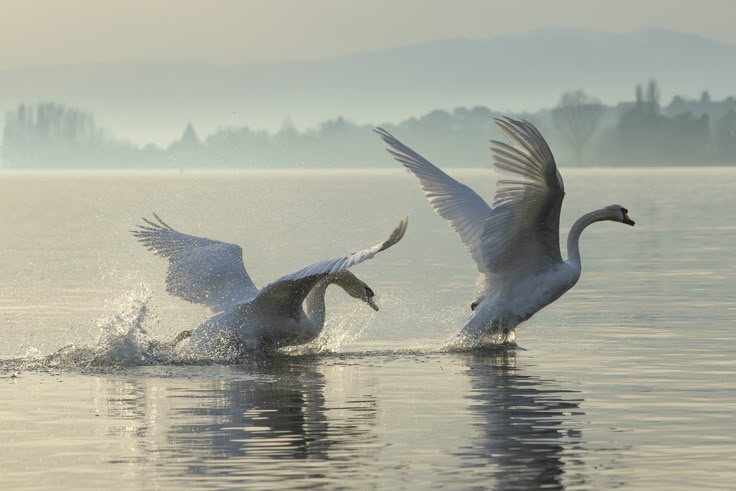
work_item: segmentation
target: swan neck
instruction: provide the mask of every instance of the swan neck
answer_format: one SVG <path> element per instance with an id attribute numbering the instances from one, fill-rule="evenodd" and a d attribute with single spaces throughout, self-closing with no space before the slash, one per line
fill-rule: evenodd
<path id="1" fill-rule="evenodd" d="M 580 265 L 580 261 L 579 240 L 583 230 L 591 224 L 600 221 L 609 219 L 606 210 L 602 209 L 593 211 L 584 215 L 577 220 L 572 227 L 568 235 L 567 246 L 568 262 L 574 262 Z"/>
<path id="2" fill-rule="evenodd" d="M 320 331 L 324 325 L 326 313 L 325 298 L 326 291 L 329 286 L 333 284 L 337 285 L 347 292 L 350 286 L 352 281 L 359 281 L 353 274 L 348 271 L 342 271 L 342 272 L 330 274 L 318 282 L 307 295 L 304 302 L 304 310 L 307 319 L 313 329 Z"/>
<path id="3" fill-rule="evenodd" d="M 307 295 L 306 297 L 304 306 L 307 319 L 313 328 L 317 329 L 321 329 L 324 325 L 326 313 L 325 300 L 326 289 L 333 282 L 326 279 L 317 283 Z"/>

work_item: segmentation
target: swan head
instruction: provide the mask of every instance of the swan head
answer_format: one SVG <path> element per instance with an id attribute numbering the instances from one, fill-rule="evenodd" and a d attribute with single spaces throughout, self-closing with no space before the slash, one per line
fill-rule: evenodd
<path id="1" fill-rule="evenodd" d="M 631 226 L 635 226 L 635 222 L 628 215 L 628 211 L 624 206 L 613 204 L 615 205 L 610 205 L 604 208 L 607 213 L 606 218 L 613 221 L 617 221 Z"/>
<path id="2" fill-rule="evenodd" d="M 374 310 L 378 312 L 379 308 L 374 300 L 375 294 L 371 288 L 365 283 L 359 279 L 352 273 L 348 271 L 343 271 L 336 274 L 333 282 L 340 287 L 349 295 L 364 302 Z"/>

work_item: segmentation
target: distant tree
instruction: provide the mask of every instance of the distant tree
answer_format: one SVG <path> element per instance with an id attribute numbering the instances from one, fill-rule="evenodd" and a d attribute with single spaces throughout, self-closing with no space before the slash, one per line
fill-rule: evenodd
<path id="1" fill-rule="evenodd" d="M 96 127 L 92 114 L 53 103 L 43 103 L 33 106 L 20 105 L 16 111 L 6 114 L 3 136 L 3 157 L 11 166 L 24 167 L 48 166 L 55 167 L 82 166 L 95 165 L 95 153 L 105 142 L 104 134 Z"/>
<path id="2" fill-rule="evenodd" d="M 296 127 L 291 117 L 288 116 L 283 120 L 281 128 L 278 133 L 283 139 L 295 138 L 300 134 Z"/>
<path id="3" fill-rule="evenodd" d="M 140 146 L 115 138 L 97 126 L 91 113 L 53 103 L 21 105 L 6 115 L 1 148 L 3 166 L 64 168 L 69 167 L 187 167 L 191 166 L 255 168 L 274 167 L 351 167 L 379 165 L 396 168 L 370 130 L 372 125 L 357 124 L 343 117 L 336 117 L 312 128 L 298 129 L 288 117 L 278 131 L 254 130 L 244 126 L 222 128 L 202 138 L 190 122 L 171 144 Z M 608 108 L 581 90 L 564 93 L 555 109 L 514 115 L 534 123 L 553 146 L 570 147 L 569 155 L 580 164 L 582 156 L 595 155 L 596 161 L 612 165 L 695 165 L 719 162 L 736 165 L 736 97 L 714 102 L 706 91 L 693 100 L 674 95 L 668 106 L 660 107 L 660 90 L 655 80 L 635 86 L 635 99 Z M 499 114 L 484 106 L 432 111 L 394 124 L 386 123 L 382 125 L 430 158 L 449 166 L 480 166 L 489 160 L 488 148 L 480 143 L 489 137 L 502 138 L 491 122 Z"/>
<path id="4" fill-rule="evenodd" d="M 180 138 L 169 145 L 168 152 L 172 166 L 181 168 L 199 165 L 199 154 L 202 148 L 200 140 L 190 121 L 185 128 Z"/>
<path id="5" fill-rule="evenodd" d="M 185 128 L 181 138 L 180 137 L 180 142 L 184 145 L 195 147 L 199 145 L 200 141 L 198 135 L 190 121 Z"/>
<path id="6" fill-rule="evenodd" d="M 618 161 L 639 165 L 650 165 L 655 164 L 668 165 L 695 164 L 703 161 L 703 157 L 707 154 L 710 135 L 710 119 L 707 113 L 696 114 L 692 109 L 691 101 L 686 101 L 680 97 L 675 97 L 664 114 L 661 109 L 659 88 L 655 80 L 650 80 L 645 90 L 638 84 L 635 92 L 636 102 L 621 113 L 616 130 L 617 134 L 616 150 Z"/>
<path id="7" fill-rule="evenodd" d="M 690 165 L 702 163 L 707 154 L 707 149 L 710 137 L 710 121 L 708 115 L 704 114 L 699 117 L 690 112 L 680 114 L 664 119 L 662 138 L 659 146 L 654 148 L 660 159 L 665 159 L 667 163 L 674 163 Z"/>
<path id="8" fill-rule="evenodd" d="M 650 113 L 655 114 L 659 114 L 660 110 L 660 91 L 656 80 L 651 79 L 647 85 L 645 104 L 645 106 Z"/>
<path id="9" fill-rule="evenodd" d="M 723 162 L 736 163 L 736 111 L 731 109 L 715 124 L 715 140 L 716 150 L 720 158 Z"/>
<path id="10" fill-rule="evenodd" d="M 553 111 L 553 118 L 558 129 L 574 152 L 576 164 L 580 165 L 582 150 L 593 135 L 604 112 L 604 108 L 600 101 L 581 90 L 576 90 L 563 94 L 557 106 Z"/>

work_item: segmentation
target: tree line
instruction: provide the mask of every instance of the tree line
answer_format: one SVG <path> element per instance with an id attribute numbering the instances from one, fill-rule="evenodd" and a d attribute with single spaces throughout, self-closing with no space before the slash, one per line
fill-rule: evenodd
<path id="1" fill-rule="evenodd" d="M 149 145 L 139 146 L 113 136 L 99 127 L 92 114 L 55 103 L 42 103 L 35 105 L 22 105 L 6 115 L 2 144 L 2 166 L 18 168 L 220 168 L 367 167 L 393 167 L 393 162 L 386 155 L 379 140 L 372 132 L 373 125 L 361 125 L 340 117 L 324 122 L 315 128 L 299 131 L 288 121 L 276 132 L 254 130 L 246 126 L 223 128 L 202 139 L 189 122 L 179 138 L 166 146 Z M 706 91 L 697 99 L 674 98 L 666 107 L 661 104 L 658 84 L 652 80 L 635 88 L 633 100 L 609 106 L 582 90 L 566 92 L 553 109 L 514 115 L 534 122 L 549 141 L 560 164 L 603 166 L 638 165 L 736 165 L 736 98 L 714 101 Z M 482 105 L 472 108 L 457 108 L 452 111 L 436 110 L 422 116 L 383 126 L 405 142 L 444 166 L 484 166 L 490 162 L 489 139 L 501 139 L 492 119 L 502 115 Z"/>

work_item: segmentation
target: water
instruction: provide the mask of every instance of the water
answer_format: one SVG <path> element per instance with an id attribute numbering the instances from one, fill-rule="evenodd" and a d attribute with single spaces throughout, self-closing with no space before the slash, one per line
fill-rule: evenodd
<path id="1" fill-rule="evenodd" d="M 474 296 L 475 267 L 450 228 L 431 212 L 412 177 L 401 171 L 361 172 L 0 173 L 0 279 L 0 483 L 4 489 L 101 489 L 113 483 L 119 489 L 275 489 L 280 488 L 439 489 L 732 489 L 736 478 L 736 365 L 733 320 L 736 315 L 736 266 L 731 253 L 736 241 L 736 171 L 724 169 L 680 170 L 563 170 L 567 191 L 562 220 L 564 232 L 581 213 L 615 202 L 628 207 L 637 227 L 602 222 L 585 231 L 582 242 L 583 277 L 576 287 L 519 329 L 519 349 L 468 353 L 442 352 L 441 345 L 463 324 Z M 259 286 L 318 259 L 363 248 L 381 241 L 408 211 L 412 220 L 404 241 L 353 271 L 377 292 L 379 313 L 337 291 L 329 291 L 326 337 L 314 345 L 279 356 L 223 364 L 181 358 L 156 348 L 155 343 L 197 326 L 208 312 L 164 293 L 165 262 L 141 248 L 127 231 L 153 210 L 179 230 L 242 244 L 247 268 Z M 492 172 L 483 170 L 453 172 L 488 198 L 493 192 Z"/>

